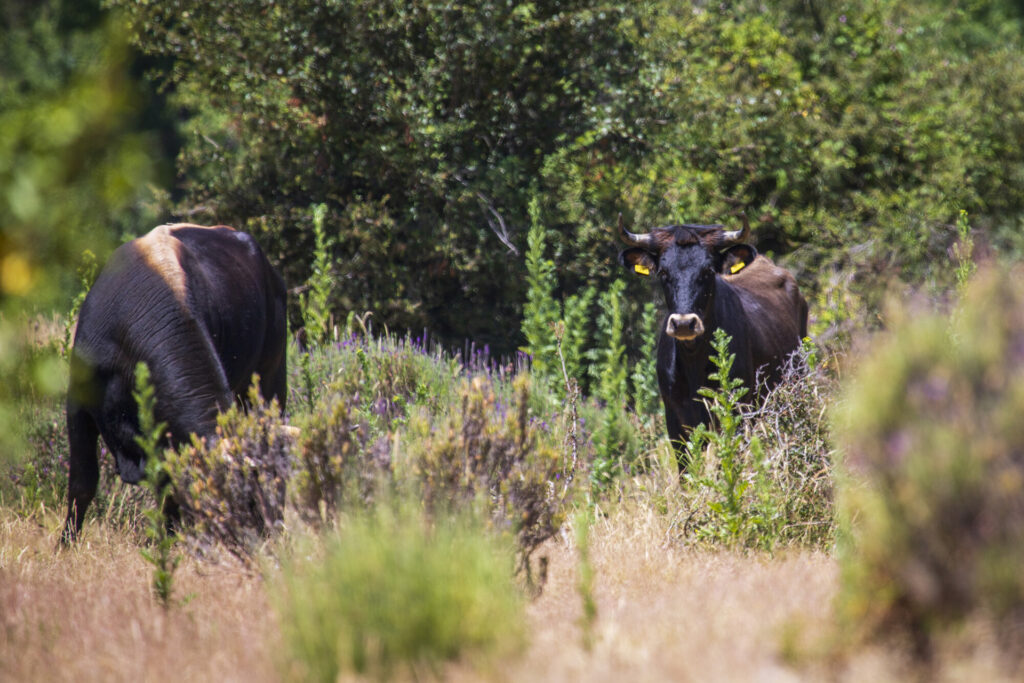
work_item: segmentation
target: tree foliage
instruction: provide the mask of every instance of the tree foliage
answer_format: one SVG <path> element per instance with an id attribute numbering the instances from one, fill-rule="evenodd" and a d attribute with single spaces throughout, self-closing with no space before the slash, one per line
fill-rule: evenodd
<path id="1" fill-rule="evenodd" d="M 152 3 L 106 0 L 104 7 L 146 58 L 177 116 L 182 145 L 172 209 L 181 219 L 232 224 L 255 233 L 294 288 L 311 279 L 316 243 L 312 206 L 326 205 L 323 221 L 334 283 L 326 305 L 337 321 L 372 310 L 374 322 L 460 344 L 467 338 L 506 354 L 527 342 L 521 324 L 527 299 L 527 230 L 533 221 L 544 226 L 553 278 L 551 298 L 565 302 L 590 286 L 605 292 L 618 275 L 611 226 L 620 212 L 640 227 L 680 221 L 727 222 L 738 209 L 754 218 L 759 247 L 795 270 L 812 303 L 812 328 L 818 333 L 869 306 L 890 280 L 948 288 L 954 276 L 947 254 L 956 240 L 959 211 L 969 211 L 976 246 L 1018 255 L 1024 199 L 1024 51 L 1020 3 L 919 0 L 817 0 L 613 3 L 480 1 L 475 3 L 374 1 L 261 3 L 185 0 Z M 142 175 L 138 152 L 107 128 L 60 124 L 76 92 L 90 108 L 121 107 L 129 83 L 121 71 L 88 71 L 100 62 L 79 57 L 88 39 L 73 27 L 106 20 L 96 5 L 50 1 L 43 10 L 5 9 L 5 63 L 13 65 L 0 93 L 3 115 L 55 123 L 31 127 L 8 121 L 5 130 L 25 130 L 25 144 L 3 157 L 13 171 L 1 200 L 16 218 L 35 206 L 89 244 L 96 229 L 67 207 L 85 207 L 84 216 Z M 122 159 L 100 187 L 85 184 L 65 201 L 39 202 L 26 159 L 44 156 L 52 130 L 81 144 L 51 150 L 63 159 Z M 637 358 L 649 333 L 641 319 L 649 295 L 630 282 L 621 313 L 628 357 Z M 59 239 L 62 227 L 38 240 L 60 254 L 53 263 L 73 263 L 81 242 Z M 597 316 L 592 314 L 579 334 L 594 339 Z M 75 161 L 73 168 L 104 169 L 104 164 Z M 116 201 L 115 223 L 131 213 Z M 50 93 L 45 105 L 25 93 Z"/>
<path id="2" fill-rule="evenodd" d="M 617 92 L 635 81 L 639 63 L 635 42 L 627 38 L 629 10 L 589 1 L 518 3 L 494 0 L 475 3 L 368 1 L 330 3 L 308 0 L 257 6 L 233 0 L 138 3 L 113 0 L 128 17 L 135 42 L 141 49 L 173 60 L 163 77 L 178 90 L 178 102 L 190 112 L 179 166 L 188 187 L 183 209 L 250 228 L 267 244 L 290 282 L 304 281 L 312 244 L 307 205 L 324 201 L 339 272 L 333 302 L 339 312 L 373 310 L 378 321 L 411 330 L 428 326 L 440 336 L 473 338 L 507 352 L 516 347 L 523 294 L 521 279 L 529 184 L 540 172 L 547 157 L 582 136 L 595 134 L 618 107 Z"/>
<path id="3" fill-rule="evenodd" d="M 0 11 L 0 169 L 0 460 L 21 451 L 19 405 L 64 390 L 64 374 L 56 356 L 60 334 L 37 325 L 27 331 L 29 315 L 69 310 L 85 249 L 101 253 L 138 215 L 139 192 L 152 171 L 145 138 L 138 134 L 130 102 L 132 94 L 124 41 L 118 38 L 115 24 L 103 17 L 95 4 L 52 0 L 38 3 L 6 3 Z"/>

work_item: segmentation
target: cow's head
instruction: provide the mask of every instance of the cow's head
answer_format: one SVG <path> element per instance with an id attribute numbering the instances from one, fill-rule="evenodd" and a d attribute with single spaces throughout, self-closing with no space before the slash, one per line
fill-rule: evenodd
<path id="1" fill-rule="evenodd" d="M 726 230 L 722 225 L 697 225 L 687 224 L 656 228 L 647 233 L 637 234 L 629 232 L 623 225 L 621 215 L 619 221 L 620 238 L 630 247 L 620 252 L 619 261 L 637 275 L 658 277 L 662 283 L 669 312 L 665 331 L 669 336 L 684 341 L 693 341 L 702 335 L 715 294 L 717 274 L 732 274 L 738 272 L 756 256 L 756 249 L 745 243 L 750 231 L 745 215 L 742 230 Z"/>

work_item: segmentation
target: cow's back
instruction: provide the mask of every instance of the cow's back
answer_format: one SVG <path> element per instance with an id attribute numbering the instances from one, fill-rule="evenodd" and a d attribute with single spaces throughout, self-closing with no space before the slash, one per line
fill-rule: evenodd
<path id="1" fill-rule="evenodd" d="M 806 336 L 808 311 L 806 302 L 800 293 L 793 275 L 787 270 L 777 266 L 765 256 L 758 255 L 753 262 L 734 275 L 724 276 L 724 280 L 733 288 L 742 304 L 747 319 L 752 359 L 755 367 L 770 366 L 770 379 L 777 379 L 781 364 L 790 353 L 799 347 L 802 338 Z"/>
<path id="2" fill-rule="evenodd" d="M 286 332 L 286 294 L 284 282 L 271 266 L 251 235 L 221 226 L 211 228 L 182 224 L 168 227 L 170 235 L 179 243 L 190 311 L 199 318 L 208 334 L 214 351 L 222 364 L 229 389 L 234 393 L 245 392 L 254 372 L 265 375 L 284 359 Z"/>

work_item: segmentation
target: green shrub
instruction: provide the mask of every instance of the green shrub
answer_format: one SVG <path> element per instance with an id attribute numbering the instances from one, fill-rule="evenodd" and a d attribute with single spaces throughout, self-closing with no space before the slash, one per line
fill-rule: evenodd
<path id="1" fill-rule="evenodd" d="M 331 682 L 355 673 L 386 679 L 404 675 L 416 677 L 428 666 L 436 672 L 442 662 L 466 656 L 484 656 L 509 651 L 523 644 L 523 599 L 512 579 L 512 549 L 475 525 L 436 516 L 431 524 L 410 509 L 395 511 L 383 504 L 364 515 L 356 516 L 343 525 L 337 537 L 327 539 L 322 557 L 286 562 L 277 601 L 287 650 L 289 679 Z"/>
<path id="2" fill-rule="evenodd" d="M 729 337 L 721 327 L 714 332 L 711 361 L 717 368 L 708 378 L 718 383 L 718 389 L 703 387 L 697 392 L 705 398 L 714 423 L 711 428 L 701 424 L 692 431 L 685 446 L 686 479 L 691 484 L 712 494 L 706 499 L 710 519 L 699 528 L 700 535 L 727 542 L 744 542 L 758 534 L 765 521 L 746 502 L 745 494 L 752 482 L 750 468 L 755 472 L 761 468 L 763 452 L 758 438 L 745 442 L 741 436 L 742 419 L 739 413 L 740 401 L 749 391 L 740 379 L 731 376 L 731 369 L 736 355 L 728 352 Z M 706 466 L 705 449 L 709 449 L 717 461 Z"/>
<path id="3" fill-rule="evenodd" d="M 627 397 L 627 366 L 625 362 L 625 348 L 623 340 L 623 329 L 622 302 L 625 289 L 625 281 L 621 279 L 614 281 L 608 290 L 601 293 L 599 303 L 600 314 L 597 319 L 597 339 L 594 347 L 589 353 L 592 394 L 605 403 L 623 404 Z"/>
<path id="4" fill-rule="evenodd" d="M 326 234 L 324 227 L 324 220 L 327 209 L 326 204 L 319 204 L 313 208 L 314 257 L 310 267 L 310 275 L 307 282 L 307 290 L 300 295 L 300 310 L 307 342 L 313 344 L 321 344 L 330 338 L 331 316 L 329 300 L 334 280 L 331 270 L 331 259 L 330 252 L 333 242 Z"/>
<path id="5" fill-rule="evenodd" d="M 651 301 L 644 303 L 640 329 L 643 340 L 639 355 L 639 359 L 635 364 L 630 378 L 633 404 L 637 413 L 643 415 L 659 414 L 662 409 L 657 381 L 656 366 L 652 359 L 656 358 L 656 350 L 658 335 L 656 329 L 660 320 L 656 305 Z"/>
<path id="6" fill-rule="evenodd" d="M 592 400 L 582 411 L 585 418 L 592 426 L 593 459 L 590 466 L 590 480 L 596 494 L 605 491 L 623 474 L 633 474 L 646 468 L 645 457 L 647 453 L 641 440 L 641 429 L 635 414 L 620 401 L 601 405 Z"/>
<path id="7" fill-rule="evenodd" d="M 927 655 L 935 636 L 973 616 L 992 620 L 1003 639 L 1015 639 L 1018 655 L 1024 616 L 1024 412 L 1024 274 L 1019 267 L 1009 272 L 983 271 L 971 282 L 955 316 L 929 314 L 898 323 L 892 333 L 876 342 L 848 388 L 836 420 L 847 471 L 840 492 L 843 525 L 841 612 L 863 637 L 903 635 L 914 643 L 918 654 Z"/>
<path id="8" fill-rule="evenodd" d="M 531 366 L 538 380 L 558 386 L 556 378 L 560 377 L 560 362 L 557 355 L 557 342 L 553 327 L 561 316 L 561 306 L 555 296 L 557 281 L 554 263 L 546 257 L 546 228 L 541 221 L 539 201 L 535 196 L 529 202 L 530 227 L 527 237 L 528 247 L 525 260 L 527 288 L 521 327 L 526 341 L 525 349 L 532 359 Z M 574 300 L 575 304 L 581 304 L 580 300 Z"/>

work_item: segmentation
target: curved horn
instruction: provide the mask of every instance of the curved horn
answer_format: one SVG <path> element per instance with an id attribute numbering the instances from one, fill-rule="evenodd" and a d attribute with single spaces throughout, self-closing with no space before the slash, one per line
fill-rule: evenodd
<path id="1" fill-rule="evenodd" d="M 746 242 L 750 235 L 750 227 L 746 213 L 742 213 L 741 216 L 743 224 L 743 228 L 739 230 L 723 231 L 717 243 L 721 246 L 736 244 Z"/>
<path id="2" fill-rule="evenodd" d="M 654 236 L 648 233 L 638 234 L 632 233 L 625 228 L 623 222 L 622 214 L 620 213 L 618 217 L 618 226 L 620 239 L 627 245 L 651 250 L 655 249 Z"/>

